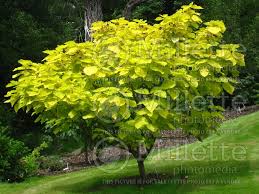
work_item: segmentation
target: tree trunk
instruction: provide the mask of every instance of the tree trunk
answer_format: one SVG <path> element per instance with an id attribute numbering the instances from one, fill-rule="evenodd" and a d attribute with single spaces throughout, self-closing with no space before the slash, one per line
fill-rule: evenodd
<path id="1" fill-rule="evenodd" d="M 138 160 L 137 163 L 138 163 L 138 167 L 141 180 L 141 185 L 143 185 L 146 173 L 145 175 L 145 173 L 144 160 Z"/>
<path id="2" fill-rule="evenodd" d="M 129 0 L 125 7 L 123 13 L 123 17 L 124 15 L 125 19 L 129 20 L 131 16 L 132 12 L 133 9 L 139 4 L 147 0 Z"/>
<path id="3" fill-rule="evenodd" d="M 84 28 L 85 34 L 85 41 L 87 41 L 91 40 L 91 27 L 94 22 L 102 20 L 103 16 L 102 9 L 102 5 L 101 0 L 86 0 L 85 3 L 85 14 L 84 12 L 85 22 Z"/>
<path id="4" fill-rule="evenodd" d="M 138 161 L 137 160 L 139 171 L 141 178 L 145 178 L 145 172 L 144 161 L 142 160 Z"/>
<path id="5" fill-rule="evenodd" d="M 92 133 L 89 127 L 87 130 L 86 128 L 82 128 L 81 131 L 84 143 L 84 149 L 83 149 L 85 156 L 85 164 L 87 165 L 92 163 L 90 157 L 89 159 L 90 153 L 89 155 L 89 150 L 91 150 L 93 146 L 92 137 Z"/>
<path id="6" fill-rule="evenodd" d="M 85 144 L 84 147 L 85 158 L 85 162 L 86 166 L 88 164 L 90 164 L 89 155 L 89 148 L 88 150 L 89 144 L 88 146 L 89 141 L 88 143 L 86 139 L 84 143 Z"/>
<path id="7" fill-rule="evenodd" d="M 85 162 L 84 160 L 85 165 L 91 164 L 90 163 L 89 158 L 89 154 L 88 149 L 85 149 L 84 154 L 85 152 Z"/>

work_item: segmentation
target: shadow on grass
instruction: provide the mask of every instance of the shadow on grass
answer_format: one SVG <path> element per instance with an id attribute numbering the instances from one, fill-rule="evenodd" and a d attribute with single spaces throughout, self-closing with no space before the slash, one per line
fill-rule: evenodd
<path id="1" fill-rule="evenodd" d="M 192 162 L 184 162 L 183 164 L 173 166 L 173 160 L 171 166 L 165 166 L 157 169 L 158 173 L 155 173 L 149 170 L 145 182 L 144 187 L 140 186 L 140 180 L 138 176 L 130 176 L 124 172 L 113 176 L 106 176 L 105 174 L 101 174 L 87 181 L 83 180 L 78 182 L 65 185 L 56 186 L 54 189 L 68 193 L 110 193 L 114 194 L 119 193 L 135 193 L 141 191 L 141 193 L 175 193 L 190 192 L 195 190 L 204 185 L 214 185 L 215 187 L 219 185 L 238 184 L 239 179 L 249 175 L 249 171 L 251 167 L 250 161 L 246 160 L 247 161 L 228 161 Z M 148 166 L 148 170 L 153 168 L 152 166 Z"/>

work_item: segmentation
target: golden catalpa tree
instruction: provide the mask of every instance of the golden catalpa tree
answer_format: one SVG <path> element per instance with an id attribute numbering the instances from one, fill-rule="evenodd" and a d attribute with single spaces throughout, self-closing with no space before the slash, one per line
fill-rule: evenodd
<path id="1" fill-rule="evenodd" d="M 221 43 L 225 27 L 222 21 L 203 22 L 198 11 L 202 7 L 192 4 L 183 7 L 171 16 L 162 15 L 156 19 L 157 23 L 151 26 L 142 20 L 128 21 L 122 18 L 105 22 L 97 22 L 93 24 L 92 31 L 93 41 L 81 43 L 71 41 L 59 46 L 54 50 L 44 51 L 47 55 L 41 64 L 26 60 L 19 60 L 21 66 L 15 69 L 16 73 L 9 85 L 11 89 L 6 96 L 16 111 L 23 109 L 39 116 L 36 120 L 51 126 L 56 132 L 67 130 L 74 125 L 79 126 L 86 134 L 90 141 L 94 138 L 102 138 L 107 136 L 111 139 L 118 138 L 126 144 L 132 154 L 137 160 L 141 177 L 145 177 L 144 161 L 152 148 L 157 137 L 162 130 L 181 128 L 185 131 L 201 139 L 205 137 L 208 131 L 217 129 L 218 119 L 222 119 L 222 107 L 214 106 L 209 96 L 218 97 L 225 91 L 232 94 L 234 90 L 235 78 L 238 74 L 237 68 L 244 65 L 244 56 L 238 52 L 238 45 Z M 196 103 L 199 98 L 203 99 L 203 103 Z"/>

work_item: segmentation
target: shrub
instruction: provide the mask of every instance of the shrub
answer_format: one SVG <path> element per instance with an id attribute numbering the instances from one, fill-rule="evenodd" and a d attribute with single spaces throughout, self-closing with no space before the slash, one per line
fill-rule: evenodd
<path id="1" fill-rule="evenodd" d="M 36 148 L 30 153 L 30 151 L 28 147 L 26 147 L 24 143 L 20 141 L 16 140 L 13 139 L 0 132 L 0 180 L 5 181 L 12 182 L 16 182 L 23 181 L 25 178 L 36 174 L 37 171 L 39 166 L 38 161 L 38 159 L 40 155 L 40 151 L 47 146 L 45 143 L 41 144 L 40 146 Z"/>
<path id="2" fill-rule="evenodd" d="M 38 170 L 40 165 L 39 161 L 40 155 L 40 151 L 48 146 L 47 145 L 45 142 L 40 145 L 40 146 L 36 148 L 28 155 L 22 158 L 22 160 L 24 168 L 26 175 L 26 177 L 32 176 L 36 174 Z"/>
<path id="3" fill-rule="evenodd" d="M 28 154 L 29 153 L 29 149 L 25 146 L 23 142 L 15 140 L 7 136 L 0 133 L 0 179 L 3 181 L 10 181 L 8 182 L 20 181 L 24 179 L 26 174 L 22 160 L 22 158 Z"/>
<path id="4" fill-rule="evenodd" d="M 59 157 L 58 156 L 54 156 L 46 157 L 42 156 L 40 159 L 40 169 L 42 169 L 47 170 L 51 172 L 55 171 L 59 171 L 65 168 L 65 164 L 63 160 Z"/>

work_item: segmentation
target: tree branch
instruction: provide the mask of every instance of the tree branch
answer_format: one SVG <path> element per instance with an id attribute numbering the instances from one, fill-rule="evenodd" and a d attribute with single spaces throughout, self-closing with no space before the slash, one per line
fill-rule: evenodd
<path id="1" fill-rule="evenodd" d="M 102 9 L 102 1 L 100 0 L 85 0 L 84 14 L 85 26 L 84 24 L 85 37 L 85 41 L 91 40 L 91 30 L 92 23 L 96 22 L 97 21 L 102 20 L 103 16 Z"/>
<path id="2" fill-rule="evenodd" d="M 130 17 L 132 13 L 133 8 L 140 4 L 141 3 L 147 0 L 129 0 L 125 7 L 123 13 L 123 17 L 124 15 L 125 19 L 130 19 Z"/>

